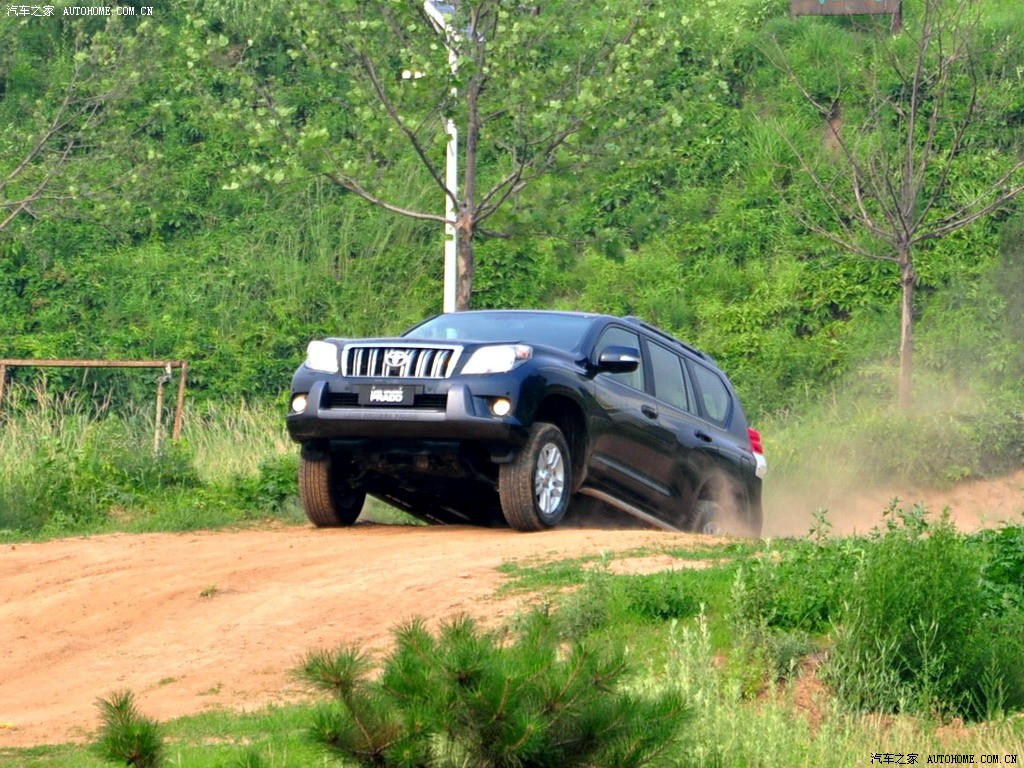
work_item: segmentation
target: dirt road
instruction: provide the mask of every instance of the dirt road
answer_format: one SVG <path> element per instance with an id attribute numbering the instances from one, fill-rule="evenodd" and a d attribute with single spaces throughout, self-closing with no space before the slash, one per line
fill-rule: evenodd
<path id="1" fill-rule="evenodd" d="M 0 748 L 87 740 L 98 724 L 95 698 L 126 688 L 133 690 L 144 714 L 163 720 L 213 707 L 255 708 L 301 695 L 288 673 L 307 650 L 355 641 L 382 648 L 395 624 L 417 615 L 436 620 L 466 611 L 481 618 L 497 620 L 515 610 L 515 601 L 494 599 L 501 563 L 538 557 L 549 559 L 671 543 L 685 535 L 640 531 L 560 530 L 531 535 L 502 530 L 361 525 L 345 530 L 315 530 L 301 526 L 262 531 L 145 535 L 117 535 L 4 546 L 0 561 Z"/>
<path id="2" fill-rule="evenodd" d="M 346 530 L 317 530 L 302 526 L 257 531 L 148 535 L 115 535 L 0 547 L 0 748 L 88 740 L 98 724 L 95 700 L 118 689 L 132 689 L 144 714 L 163 720 L 216 707 L 251 709 L 302 695 L 289 674 L 306 651 L 353 641 L 382 649 L 393 626 L 415 615 L 436 621 L 463 612 L 495 622 L 517 609 L 517 601 L 494 598 L 501 563 L 694 543 L 688 535 L 638 530 L 560 529 L 539 534 L 455 527 L 426 528 L 361 524 Z M 908 502 L 921 497 L 935 512 L 950 504 L 958 526 L 970 530 L 1005 518 L 1020 521 L 1024 503 L 1023 471 L 996 481 L 966 484 L 944 494 L 879 491 L 853 498 L 830 498 L 826 488 L 805 499 L 768 499 L 765 535 L 806 533 L 815 508 L 831 507 L 834 533 L 864 532 L 879 522 L 887 500 L 896 494 Z"/>

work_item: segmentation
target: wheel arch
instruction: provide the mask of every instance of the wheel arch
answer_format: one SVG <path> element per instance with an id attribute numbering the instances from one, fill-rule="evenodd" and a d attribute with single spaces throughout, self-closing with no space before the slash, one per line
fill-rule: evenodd
<path id="1" fill-rule="evenodd" d="M 751 488 L 736 469 L 714 461 L 709 472 L 701 480 L 700 484 L 694 487 L 693 503 L 695 507 L 701 502 L 711 502 L 723 509 L 726 519 L 732 521 L 730 527 L 744 535 L 756 537 L 760 535 L 763 515 L 759 487 Z"/>
<path id="2" fill-rule="evenodd" d="M 534 422 L 542 421 L 554 424 L 560 429 L 568 444 L 572 466 L 572 492 L 578 491 L 584 479 L 588 441 L 586 423 L 582 406 L 574 398 L 562 393 L 555 393 L 545 396 L 534 415 Z"/>

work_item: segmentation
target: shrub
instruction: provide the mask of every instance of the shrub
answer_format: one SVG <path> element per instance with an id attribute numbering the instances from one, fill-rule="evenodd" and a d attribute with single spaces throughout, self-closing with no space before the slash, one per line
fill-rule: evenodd
<path id="1" fill-rule="evenodd" d="M 471 619 L 462 618 L 443 624 L 435 637 L 417 620 L 395 631 L 396 646 L 385 659 L 378 679 L 371 678 L 372 663 L 357 647 L 309 653 L 297 674 L 308 683 L 331 694 L 332 700 L 315 711 L 313 737 L 357 764 L 367 766 L 474 765 L 500 768 L 518 766 L 639 766 L 657 763 L 678 739 L 689 710 L 672 689 L 644 696 L 626 692 L 622 683 L 629 669 L 622 651 L 575 641 L 564 648 L 550 618 L 537 611 L 526 621 L 519 636 L 507 644 L 479 629 Z"/>
<path id="2" fill-rule="evenodd" d="M 865 550 L 833 652 L 824 673 L 843 701 L 855 709 L 944 715 L 975 719 L 1024 705 L 1024 641 L 1019 634 L 1020 611 L 998 615 L 988 610 L 981 563 L 967 540 L 955 530 L 947 516 L 931 523 L 920 504 L 907 512 L 893 504 L 886 512 L 886 527 Z"/>
<path id="3" fill-rule="evenodd" d="M 156 768 L 164 763 L 163 740 L 156 722 L 141 715 L 135 705 L 133 692 L 125 690 L 113 693 L 109 697 L 99 699 L 97 705 L 100 709 L 102 723 L 96 747 L 101 756 L 110 761 L 137 768 Z"/>
<path id="4" fill-rule="evenodd" d="M 729 618 L 737 638 L 741 665 L 745 663 L 744 655 L 754 662 L 754 673 L 775 680 L 789 679 L 794 675 L 803 659 L 818 649 L 816 638 L 827 635 L 842 612 L 844 602 L 851 589 L 854 569 L 861 547 L 855 539 L 829 539 L 830 524 L 820 511 L 810 539 L 787 542 L 782 546 L 770 548 L 740 566 L 732 590 L 732 606 Z"/>
<path id="5" fill-rule="evenodd" d="M 753 629 L 803 632 L 817 634 L 827 633 L 841 612 L 843 604 L 851 588 L 854 568 L 861 554 L 861 546 L 856 539 L 829 539 L 828 533 L 829 524 L 821 511 L 811 539 L 788 542 L 783 546 L 766 550 L 740 567 L 733 588 L 732 619 L 741 633 L 750 633 Z"/>
<path id="6" fill-rule="evenodd" d="M 616 623 L 635 621 L 648 622 L 662 622 L 696 616 L 700 609 L 700 600 L 690 572 L 668 571 L 648 574 L 613 576 L 603 569 L 588 572 L 582 586 L 559 601 L 555 615 L 555 621 L 563 637 L 578 639 Z"/>
<path id="7" fill-rule="evenodd" d="M 588 572 L 581 587 L 560 600 L 555 613 L 555 620 L 561 634 L 568 639 L 580 639 L 611 624 L 613 611 L 612 577 L 605 569 Z"/>
<path id="8" fill-rule="evenodd" d="M 696 616 L 700 609 L 700 601 L 686 572 L 665 571 L 657 573 L 622 577 L 621 583 L 627 611 L 634 616 L 644 621 L 666 621 Z"/>
<path id="9" fill-rule="evenodd" d="M 236 476 L 232 482 L 232 493 L 238 503 L 251 510 L 269 514 L 280 513 L 288 501 L 298 496 L 297 476 L 298 472 L 298 453 L 294 452 L 289 454 L 273 456 L 260 463 L 256 476 Z"/>
<path id="10" fill-rule="evenodd" d="M 971 536 L 969 540 L 974 546 L 982 563 L 982 585 L 986 595 L 986 611 L 999 615 L 1017 609 L 1024 609 L 1024 526 L 1007 526 L 1000 529 L 982 531 Z"/>

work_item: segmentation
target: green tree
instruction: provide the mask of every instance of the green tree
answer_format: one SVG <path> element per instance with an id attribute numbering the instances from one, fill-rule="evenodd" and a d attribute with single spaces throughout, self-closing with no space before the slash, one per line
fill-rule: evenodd
<path id="1" fill-rule="evenodd" d="M 1024 21 L 1018 8 L 1016 24 L 996 33 L 981 26 L 984 4 L 971 0 L 919 0 L 907 3 L 903 31 L 892 36 L 877 26 L 873 35 L 840 36 L 826 32 L 823 24 L 811 28 L 804 37 L 806 60 L 796 64 L 794 50 L 776 41 L 771 54 L 799 89 L 811 118 L 802 124 L 802 139 L 785 129 L 782 133 L 799 167 L 817 194 L 818 203 L 807 203 L 805 189 L 780 174 L 780 185 L 791 211 L 804 226 L 857 256 L 889 262 L 898 268 L 901 296 L 899 404 L 908 408 L 912 389 L 914 297 L 919 278 L 919 260 L 927 255 L 926 243 L 958 232 L 1007 205 L 1024 190 L 1024 146 L 1004 129 L 1019 105 L 1022 51 L 1019 36 L 1009 31 Z"/>
<path id="2" fill-rule="evenodd" d="M 156 29 L 150 21 L 126 21 L 114 15 L 108 19 L 27 18 L 10 22 L 0 42 L 0 116 L 7 128 L 0 139 L 0 233 L 14 231 L 16 222 L 24 222 L 22 229 L 30 228 L 32 222 L 47 219 L 74 219 L 82 216 L 82 207 L 110 203 L 122 197 L 127 186 L 137 181 L 143 162 L 130 145 L 138 126 L 121 109 L 131 98 L 147 66 L 147 42 Z"/>
<path id="3" fill-rule="evenodd" d="M 286 31 L 244 40 L 240 29 L 218 24 L 211 39 L 234 69 L 251 96 L 233 113 L 272 148 L 272 158 L 242 171 L 278 182 L 302 173 L 319 174 L 370 203 L 401 215 L 454 226 L 458 258 L 457 309 L 470 305 L 474 268 L 474 240 L 480 236 L 506 236 L 507 228 L 492 225 L 501 209 L 521 203 L 520 193 L 534 181 L 556 170 L 571 173 L 598 158 L 617 153 L 617 161 L 655 142 L 652 134 L 637 142 L 638 129 L 679 122 L 679 114 L 659 92 L 676 63 L 681 26 L 673 18 L 675 4 L 654 0 L 590 3 L 557 0 L 534 7 L 515 0 L 464 0 L 444 6 L 419 0 L 381 0 L 371 3 L 340 0 L 324 3 L 303 0 L 288 4 Z M 433 186 L 450 205 L 453 219 L 408 201 L 421 198 L 424 186 Z M 454 125 L 461 133 L 458 179 L 447 178 L 444 159 Z M 298 64 L 289 72 L 279 67 L 281 53 Z M 414 167 L 402 157 L 415 157 Z"/>

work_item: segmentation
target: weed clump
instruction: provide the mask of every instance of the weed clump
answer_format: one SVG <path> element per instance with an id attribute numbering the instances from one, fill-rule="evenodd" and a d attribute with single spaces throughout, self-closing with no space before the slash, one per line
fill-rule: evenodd
<path id="1" fill-rule="evenodd" d="M 957 532 L 947 516 L 931 522 L 920 504 L 905 512 L 894 503 L 887 509 L 885 529 L 875 534 L 855 575 L 835 645 L 824 674 L 845 704 L 857 709 L 956 717 L 979 720 L 1024 707 L 1024 641 L 1019 632 L 1023 615 L 1019 608 L 991 600 L 992 582 L 985 577 L 985 563 L 967 538 Z"/>
<path id="2" fill-rule="evenodd" d="M 1024 638 L 1020 633 L 1024 610 L 1024 529 L 1011 527 L 968 536 L 959 533 L 946 515 L 932 520 L 920 504 L 906 511 L 894 501 L 884 513 L 884 527 L 865 538 L 830 539 L 827 520 L 822 512 L 810 538 L 767 551 L 740 568 L 733 586 L 732 620 L 742 653 L 758 662 L 760 672 L 781 680 L 793 674 L 804 656 L 827 648 L 823 677 L 846 707 L 857 710 L 981 720 L 1024 708 Z"/>
<path id="3" fill-rule="evenodd" d="M 559 600 L 554 615 L 554 620 L 564 638 L 578 639 L 607 628 L 626 623 L 657 623 L 693 617 L 700 613 L 701 600 L 690 574 L 671 571 L 643 574 L 612 576 L 607 570 L 600 568 L 588 573 L 579 589 Z"/>

